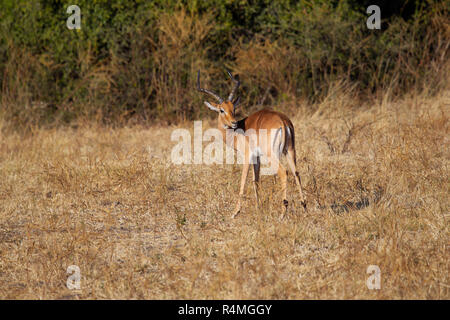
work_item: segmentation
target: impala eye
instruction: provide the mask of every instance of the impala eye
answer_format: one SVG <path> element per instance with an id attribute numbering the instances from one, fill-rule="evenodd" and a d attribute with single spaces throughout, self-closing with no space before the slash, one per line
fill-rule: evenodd
<path id="1" fill-rule="evenodd" d="M 224 113 L 224 109 L 220 109 L 220 113 Z"/>

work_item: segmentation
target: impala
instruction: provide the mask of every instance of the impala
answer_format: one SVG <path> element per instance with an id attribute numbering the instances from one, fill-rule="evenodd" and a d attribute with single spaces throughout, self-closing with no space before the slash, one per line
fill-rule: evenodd
<path id="1" fill-rule="evenodd" d="M 235 120 L 236 108 L 239 102 L 239 97 L 234 98 L 241 82 L 228 71 L 229 78 L 234 82 L 234 86 L 226 101 L 214 92 L 200 87 L 200 71 L 197 72 L 197 90 L 213 97 L 218 103 L 205 101 L 204 104 L 210 109 L 218 113 L 218 128 L 221 132 L 225 143 L 242 154 L 244 158 L 239 197 L 232 218 L 240 212 L 248 173 L 251 163 L 253 167 L 253 182 L 256 199 L 256 208 L 259 207 L 260 172 L 261 156 L 266 156 L 280 178 L 282 195 L 282 218 L 284 218 L 288 207 L 287 194 L 287 172 L 281 163 L 281 156 L 285 156 L 289 167 L 293 173 L 303 207 L 306 211 L 306 203 L 301 184 L 300 176 L 296 169 L 296 158 L 294 128 L 292 123 L 286 115 L 269 109 L 260 110 L 241 120 Z M 275 133 L 268 137 L 269 132 Z"/>

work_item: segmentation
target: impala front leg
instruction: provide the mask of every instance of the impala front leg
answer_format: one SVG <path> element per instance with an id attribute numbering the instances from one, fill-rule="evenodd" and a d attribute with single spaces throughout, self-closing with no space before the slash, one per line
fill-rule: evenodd
<path id="1" fill-rule="evenodd" d="M 250 165 L 247 161 L 245 164 L 244 162 L 243 169 L 241 179 L 241 184 L 239 196 L 233 215 L 232 214 L 231 218 L 235 218 L 240 211 L 241 209 L 241 204 L 245 189 L 245 185 L 249 169 Z"/>

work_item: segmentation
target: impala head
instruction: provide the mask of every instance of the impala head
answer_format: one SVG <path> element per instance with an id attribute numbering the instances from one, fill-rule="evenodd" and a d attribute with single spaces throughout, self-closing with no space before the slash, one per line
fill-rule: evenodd
<path id="1" fill-rule="evenodd" d="M 232 81 L 235 83 L 233 88 L 226 101 L 214 92 L 200 87 L 200 71 L 198 71 L 197 82 L 197 90 L 201 92 L 206 93 L 210 95 L 216 99 L 217 103 L 205 101 L 204 104 L 210 109 L 214 111 L 219 113 L 219 117 L 226 127 L 235 129 L 237 126 L 237 121 L 235 117 L 236 112 L 236 108 L 239 102 L 239 96 L 235 100 L 234 97 L 240 84 L 240 81 L 234 78 L 228 70 L 227 72 Z"/>

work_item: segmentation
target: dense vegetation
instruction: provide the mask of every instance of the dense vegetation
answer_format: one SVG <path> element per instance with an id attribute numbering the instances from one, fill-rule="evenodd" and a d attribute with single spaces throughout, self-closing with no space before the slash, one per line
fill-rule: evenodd
<path id="1" fill-rule="evenodd" d="M 77 119 L 96 119 L 109 123 L 121 120 L 134 121 L 157 119 L 169 122 L 199 117 L 207 113 L 200 105 L 202 97 L 194 90 L 197 70 L 202 69 L 203 84 L 226 95 L 230 84 L 223 68 L 228 68 L 239 74 L 243 83 L 242 98 L 247 110 L 256 105 L 278 105 L 301 98 L 317 101 L 330 94 L 336 86 L 350 87 L 369 97 L 388 90 L 395 96 L 410 90 L 437 89 L 442 85 L 439 75 L 448 70 L 449 25 L 448 20 L 449 2 L 420 1 L 378 2 L 381 8 L 382 30 L 369 30 L 366 25 L 368 1 L 324 1 L 216 0 L 194 1 L 158 0 L 153 1 L 101 0 L 79 0 L 75 2 L 81 9 L 81 30 L 69 30 L 65 24 L 69 15 L 65 10 L 75 1 L 49 0 L 45 1 L 3 0 L 0 4 L 0 116 L 18 128 L 31 125 L 51 125 L 72 122 Z"/>

